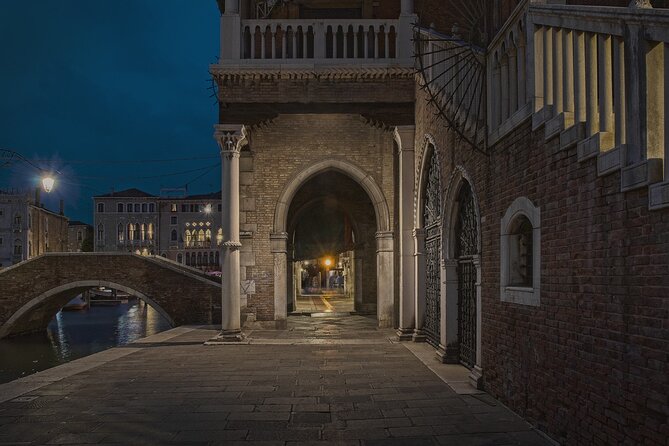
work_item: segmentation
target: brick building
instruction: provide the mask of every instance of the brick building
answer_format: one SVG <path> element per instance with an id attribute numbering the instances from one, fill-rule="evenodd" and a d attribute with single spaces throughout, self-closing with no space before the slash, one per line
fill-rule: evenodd
<path id="1" fill-rule="evenodd" d="M 68 220 L 63 213 L 63 205 L 62 200 L 59 214 L 42 207 L 39 188 L 34 195 L 17 191 L 0 191 L 0 268 L 9 266 L 32 258 L 48 252 L 66 252 L 68 247 Z"/>
<path id="2" fill-rule="evenodd" d="M 568 2 L 515 1 L 475 2 L 387 1 L 298 1 L 260 15 L 246 4 L 230 0 L 221 3 L 221 61 L 210 68 L 218 84 L 221 104 L 215 136 L 221 148 L 223 171 L 223 338 L 239 337 L 241 309 L 267 325 L 283 326 L 296 295 L 295 265 L 304 260 L 299 247 L 319 225 L 301 225 L 306 216 L 324 214 L 350 222 L 351 257 L 356 260 L 355 309 L 376 314 L 380 327 L 397 327 L 400 340 L 430 342 L 440 360 L 468 367 L 472 384 L 487 390 L 554 439 L 565 444 L 666 444 L 668 407 L 669 295 L 669 135 L 666 97 L 669 15 L 666 10 L 627 6 L 628 1 Z M 481 6 L 480 15 L 473 18 L 463 3 Z"/>

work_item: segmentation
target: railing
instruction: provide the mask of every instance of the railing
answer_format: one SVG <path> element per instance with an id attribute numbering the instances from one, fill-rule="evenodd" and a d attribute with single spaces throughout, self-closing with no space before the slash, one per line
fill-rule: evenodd
<path id="1" fill-rule="evenodd" d="M 491 43 L 488 48 L 487 55 L 487 82 L 489 94 L 487 116 L 489 134 L 488 139 L 490 145 L 507 133 L 531 114 L 531 96 L 528 89 L 527 22 L 528 0 L 520 3 Z"/>
<path id="2" fill-rule="evenodd" d="M 668 163 L 669 131 L 666 127 L 669 114 L 667 95 L 669 91 L 669 10 L 622 8 L 600 8 L 533 5 L 530 9 L 535 58 L 534 69 L 535 124 L 546 122 L 546 134 L 560 132 L 561 146 L 577 144 L 579 160 L 598 156 L 600 174 L 622 169 L 622 189 L 627 190 L 652 184 L 661 180 L 663 169 L 665 181 L 669 181 L 668 168 L 663 168 L 663 163 Z M 669 205 L 668 191 L 664 190 L 664 204 Z"/>
<path id="3" fill-rule="evenodd" d="M 446 36 L 429 29 L 418 28 L 416 34 L 416 53 L 418 69 L 422 75 L 422 87 L 430 96 L 430 100 L 454 130 L 476 147 L 483 146 L 486 126 L 485 119 L 485 51 L 463 41 L 456 36 Z"/>
<path id="4" fill-rule="evenodd" d="M 345 59 L 354 60 L 395 59 L 399 56 L 397 43 L 399 24 L 399 20 L 331 20 L 323 21 L 301 20 L 243 20 L 241 28 L 241 59 L 281 60 L 283 64 L 288 61 L 299 61 L 307 59 Z"/>

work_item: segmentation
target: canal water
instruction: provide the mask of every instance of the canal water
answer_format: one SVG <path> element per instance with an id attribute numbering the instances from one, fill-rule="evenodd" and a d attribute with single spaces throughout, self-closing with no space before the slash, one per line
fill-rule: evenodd
<path id="1" fill-rule="evenodd" d="M 59 311 L 44 332 L 0 340 L 0 384 L 79 358 L 113 347 L 127 344 L 141 338 L 155 334 L 170 328 L 169 322 L 154 309 L 138 299 L 112 306 L 92 306 L 89 310 L 73 311 Z"/>

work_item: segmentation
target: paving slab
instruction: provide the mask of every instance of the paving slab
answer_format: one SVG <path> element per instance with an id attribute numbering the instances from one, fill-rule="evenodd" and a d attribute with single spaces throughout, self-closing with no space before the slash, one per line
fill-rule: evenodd
<path id="1" fill-rule="evenodd" d="M 450 368 L 440 375 L 425 346 L 408 348 L 395 340 L 392 331 L 375 329 L 375 320 L 359 316 L 340 318 L 313 318 L 301 316 L 290 319 L 288 331 L 257 330 L 248 332 L 248 344 L 204 346 L 217 332 L 209 327 L 183 327 L 123 348 L 116 348 L 0 387 L 0 444 L 38 444 L 283 445 L 477 445 L 548 445 L 552 444 L 517 416 L 489 396 L 478 391 L 456 392 L 448 381 L 465 384 L 461 371 Z"/>

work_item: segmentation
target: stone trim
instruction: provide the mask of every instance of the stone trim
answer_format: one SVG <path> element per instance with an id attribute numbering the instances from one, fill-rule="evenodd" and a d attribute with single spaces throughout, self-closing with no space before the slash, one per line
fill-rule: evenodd
<path id="1" fill-rule="evenodd" d="M 377 67 L 343 66 L 336 66 L 318 67 L 313 64 L 304 64 L 288 66 L 279 64 L 268 65 L 263 67 L 254 66 L 252 67 L 241 65 L 212 65 L 209 72 L 219 81 L 257 80 L 261 79 L 272 80 L 297 80 L 306 79 L 329 80 L 394 79 L 412 79 L 414 75 L 414 69 L 410 67 L 393 66 Z"/>
<path id="2" fill-rule="evenodd" d="M 540 303 L 541 253 L 541 239 L 540 208 L 535 206 L 527 197 L 518 197 L 507 210 L 501 221 L 500 228 L 500 298 L 502 302 L 507 302 L 538 307 Z M 510 286 L 510 269 L 509 248 L 511 235 L 510 230 L 511 224 L 520 216 L 525 216 L 532 225 L 532 236 L 533 282 L 531 287 Z"/>

